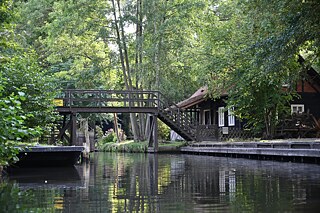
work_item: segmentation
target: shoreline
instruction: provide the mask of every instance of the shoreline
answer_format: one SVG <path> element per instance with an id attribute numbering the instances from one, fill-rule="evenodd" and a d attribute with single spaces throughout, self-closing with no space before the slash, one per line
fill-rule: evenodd
<path id="1" fill-rule="evenodd" d="M 215 142 L 209 141 L 197 142 L 190 145 L 181 148 L 181 153 L 192 154 L 197 154 L 241 158 L 268 160 L 285 161 L 306 163 L 313 163 L 320 164 L 320 139 L 316 138 L 317 139 L 287 139 L 253 142 Z"/>

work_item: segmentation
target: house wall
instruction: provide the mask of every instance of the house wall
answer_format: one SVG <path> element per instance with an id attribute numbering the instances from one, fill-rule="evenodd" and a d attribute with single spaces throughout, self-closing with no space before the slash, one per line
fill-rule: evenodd
<path id="1" fill-rule="evenodd" d="M 301 98 L 297 99 L 296 98 L 293 102 L 292 100 L 292 104 L 304 104 L 304 108 L 305 112 L 308 112 L 315 116 L 318 119 L 320 119 L 320 93 L 309 93 L 303 92 L 305 93 L 299 93 L 299 94 Z"/>
<path id="2" fill-rule="evenodd" d="M 246 131 L 242 129 L 244 123 L 235 117 L 235 125 L 230 126 L 228 122 L 228 111 L 224 111 L 224 126 L 229 128 L 223 128 L 218 125 L 219 120 L 218 109 L 220 107 L 226 107 L 225 99 L 219 99 L 213 100 L 209 99 L 201 102 L 192 108 L 193 110 L 198 109 L 197 114 L 198 121 L 200 125 L 197 128 L 197 140 L 202 141 L 210 140 L 215 141 L 224 141 L 233 138 L 247 138 L 252 136 Z M 204 123 L 204 114 L 210 112 L 210 123 Z"/>
<path id="3" fill-rule="evenodd" d="M 304 104 L 304 108 L 305 112 L 308 112 L 315 116 L 318 120 L 320 117 L 320 85 L 315 82 L 304 80 L 302 80 L 298 82 L 297 87 L 297 91 L 300 96 L 301 97 L 294 100 L 293 100 L 291 104 Z"/>
<path id="4" fill-rule="evenodd" d="M 215 100 L 209 99 L 200 103 L 199 103 L 197 107 L 200 109 L 199 116 L 200 119 L 198 120 L 200 124 L 204 124 L 204 122 L 203 120 L 205 111 L 210 110 L 210 116 L 211 122 L 210 124 L 219 126 L 218 125 L 218 108 L 221 107 L 226 107 L 226 104 L 224 99 L 217 99 Z M 243 121 L 242 123 L 239 119 L 235 118 L 235 127 L 241 128 L 243 125 Z M 228 121 L 228 111 L 225 111 L 224 115 L 225 127 L 227 127 L 229 126 Z"/>
<path id="5" fill-rule="evenodd" d="M 297 85 L 297 87 L 296 91 L 299 93 L 304 93 L 302 92 L 309 93 L 318 93 L 316 92 L 320 91 L 320 86 L 318 85 L 313 84 L 307 81 L 299 81 Z"/>

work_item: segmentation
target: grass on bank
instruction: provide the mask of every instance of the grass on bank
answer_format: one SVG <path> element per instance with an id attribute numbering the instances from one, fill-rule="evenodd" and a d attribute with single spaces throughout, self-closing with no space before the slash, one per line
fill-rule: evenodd
<path id="1" fill-rule="evenodd" d="M 98 145 L 98 149 L 99 151 L 110 152 L 122 152 L 139 153 L 143 153 L 147 152 L 148 148 L 148 142 L 146 141 L 139 142 L 135 142 L 132 140 L 127 140 L 129 141 L 124 141 L 119 143 L 113 142 L 106 143 L 100 144 Z M 159 143 L 159 147 L 164 146 L 171 146 L 178 147 L 185 146 L 187 142 L 183 141 L 172 141 L 174 142 L 169 142 Z"/>

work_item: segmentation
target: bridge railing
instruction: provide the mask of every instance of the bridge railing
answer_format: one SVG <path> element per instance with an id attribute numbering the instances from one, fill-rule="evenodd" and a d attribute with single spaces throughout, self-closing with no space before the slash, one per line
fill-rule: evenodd
<path id="1" fill-rule="evenodd" d="M 194 128 L 198 125 L 198 121 L 192 116 L 192 112 L 188 110 L 180 108 L 177 104 L 174 103 L 169 101 L 169 100 L 166 96 L 159 92 L 158 91 L 159 99 L 159 109 L 165 111 L 166 113 L 171 115 L 171 119 L 175 122 L 179 124 L 181 126 L 188 126 L 192 128 Z"/>
<path id="2" fill-rule="evenodd" d="M 159 98 L 160 96 L 158 91 L 131 91 L 109 90 L 79 90 L 74 89 L 70 90 L 64 90 L 56 100 L 61 100 L 64 102 L 59 106 L 64 107 L 71 107 L 69 108 L 76 107 L 147 107 L 156 108 L 160 107 L 160 102 Z"/>

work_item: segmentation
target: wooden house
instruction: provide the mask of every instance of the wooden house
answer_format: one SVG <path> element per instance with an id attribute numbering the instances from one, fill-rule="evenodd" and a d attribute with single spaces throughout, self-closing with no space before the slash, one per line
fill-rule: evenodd
<path id="1" fill-rule="evenodd" d="M 228 97 L 228 92 L 223 92 L 218 99 L 207 98 L 208 88 L 205 86 L 197 90 L 193 95 L 177 104 L 181 108 L 188 111 L 197 122 L 197 140 L 201 141 L 206 140 L 226 140 L 232 138 L 246 138 L 251 137 L 250 133 L 244 129 L 245 122 L 239 119 L 233 115 L 234 108 L 228 109 L 225 101 Z M 304 114 L 302 113 L 312 114 L 314 118 L 318 121 L 318 126 L 320 123 L 320 74 L 312 68 L 310 68 L 297 84 L 296 89 L 300 97 L 291 102 L 291 110 L 292 114 Z M 281 130 L 285 132 L 285 129 Z M 298 129 L 293 131 L 299 131 Z"/>
<path id="2" fill-rule="evenodd" d="M 298 93 L 300 97 L 292 101 L 291 106 L 291 112 L 294 113 L 301 113 L 305 112 L 313 114 L 316 118 L 320 119 L 320 74 L 312 67 L 307 70 L 306 75 L 302 76 L 301 80 L 299 80 L 296 86 L 296 90 Z"/>
<path id="3" fill-rule="evenodd" d="M 278 134 L 280 131 L 280 137 L 320 137 L 320 74 L 312 67 L 308 68 L 297 83 L 295 89 L 300 96 L 296 98 L 290 103 L 291 113 L 291 118 L 283 118 L 280 123 L 278 127 Z M 300 62 L 303 63 L 302 58 L 300 56 Z"/>
<path id="4" fill-rule="evenodd" d="M 248 132 L 245 131 L 243 127 L 245 123 L 236 118 L 233 113 L 234 108 L 228 109 L 225 101 L 228 97 L 227 92 L 223 92 L 218 99 L 212 99 L 207 97 L 208 89 L 205 85 L 199 89 L 191 96 L 187 99 L 180 102 L 177 105 L 181 108 L 190 112 L 190 113 L 197 123 L 197 140 L 201 141 L 206 140 L 223 140 L 231 138 L 243 138 L 248 137 Z"/>

